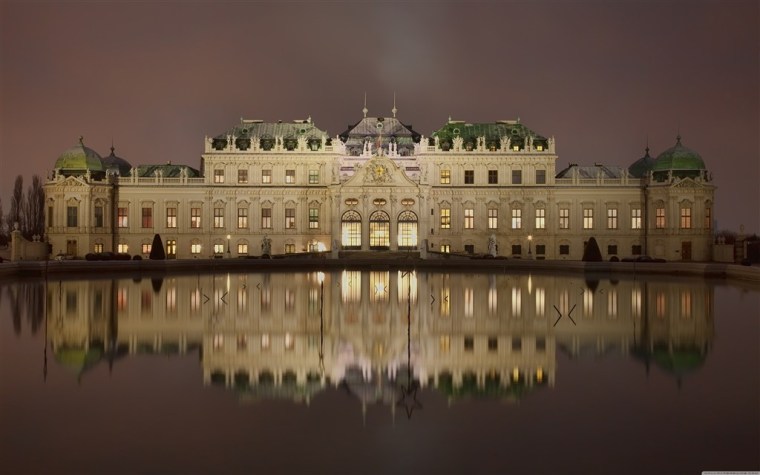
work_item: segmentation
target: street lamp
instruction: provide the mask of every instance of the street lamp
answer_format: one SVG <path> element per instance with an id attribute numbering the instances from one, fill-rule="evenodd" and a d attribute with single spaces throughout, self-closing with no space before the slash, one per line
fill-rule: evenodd
<path id="1" fill-rule="evenodd" d="M 227 237 L 227 257 L 229 258 L 231 257 L 230 244 L 231 235 L 229 234 L 225 237 Z"/>
<path id="2" fill-rule="evenodd" d="M 531 245 L 532 241 L 532 235 L 528 235 L 527 239 L 528 239 L 529 248 L 528 257 L 530 260 L 532 257 L 532 249 Z"/>

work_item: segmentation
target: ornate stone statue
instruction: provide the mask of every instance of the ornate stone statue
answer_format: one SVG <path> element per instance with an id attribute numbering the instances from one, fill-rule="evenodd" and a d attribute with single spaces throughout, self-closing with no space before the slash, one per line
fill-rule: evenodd
<path id="1" fill-rule="evenodd" d="M 497 251 L 495 235 L 492 234 L 489 238 L 488 243 L 488 250 L 489 254 L 493 257 L 496 257 L 497 253 Z"/>
<path id="2" fill-rule="evenodd" d="M 270 255 L 271 253 L 271 238 L 270 240 L 266 234 L 262 240 L 261 248 L 262 250 L 262 255 Z"/>

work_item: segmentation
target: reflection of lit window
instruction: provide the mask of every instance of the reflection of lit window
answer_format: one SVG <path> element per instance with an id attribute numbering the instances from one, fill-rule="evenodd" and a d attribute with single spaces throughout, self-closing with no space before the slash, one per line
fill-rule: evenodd
<path id="1" fill-rule="evenodd" d="M 261 298 L 260 303 L 262 312 L 270 310 L 271 306 L 271 289 L 268 287 L 263 287 L 261 293 Z"/>
<path id="2" fill-rule="evenodd" d="M 498 308 L 498 292 L 495 286 L 489 287 L 488 296 L 488 307 L 490 313 L 496 313 Z"/>
<path id="3" fill-rule="evenodd" d="M 594 305 L 593 298 L 594 294 L 590 289 L 586 289 L 583 295 L 584 316 L 588 317 L 593 317 L 593 303 Z"/>
<path id="4" fill-rule="evenodd" d="M 176 312 L 176 299 L 177 291 L 176 287 L 169 287 L 166 292 L 166 308 L 167 312 Z"/>
<path id="5" fill-rule="evenodd" d="M 223 349 L 224 345 L 224 335 L 220 334 L 215 334 L 213 337 L 213 348 L 215 351 L 219 351 Z"/>
<path id="6" fill-rule="evenodd" d="M 398 271 L 398 275 L 397 279 L 398 285 L 398 298 L 399 302 L 406 302 L 409 295 L 411 292 L 411 299 L 412 303 L 416 302 L 417 296 L 417 279 L 416 272 L 412 271 L 406 272 Z"/>
<path id="7" fill-rule="evenodd" d="M 117 308 L 119 311 L 123 311 L 127 309 L 128 303 L 128 289 L 123 287 L 118 289 L 117 294 Z"/>
<path id="8" fill-rule="evenodd" d="M 631 296 L 631 310 L 634 317 L 639 317 L 641 314 L 642 297 L 641 293 L 641 289 L 637 288 L 633 288 Z"/>
<path id="9" fill-rule="evenodd" d="M 659 291 L 661 292 L 657 292 L 655 300 L 656 304 L 656 316 L 660 318 L 664 318 L 665 314 L 666 306 L 666 300 L 664 292 Z"/>
<path id="10" fill-rule="evenodd" d="M 240 351 L 245 351 L 247 348 L 247 336 L 245 335 L 238 335 L 237 340 L 237 350 Z"/>
<path id="11" fill-rule="evenodd" d="M 471 288 L 464 288 L 464 317 L 472 317 L 474 309 L 474 290 Z"/>
<path id="12" fill-rule="evenodd" d="M 535 289 L 536 316 L 543 317 L 545 314 L 545 289 L 539 287 Z"/>
<path id="13" fill-rule="evenodd" d="M 448 335 L 444 335 L 440 337 L 439 344 L 440 352 L 443 353 L 448 353 L 450 349 L 450 336 Z"/>
<path id="14" fill-rule="evenodd" d="M 685 319 L 691 318 L 692 314 L 692 297 L 690 291 L 681 291 L 681 317 Z"/>
<path id="15" fill-rule="evenodd" d="M 567 290 L 564 290 L 560 293 L 559 298 L 559 307 L 560 311 L 562 314 L 566 314 L 568 312 L 569 308 L 569 294 Z"/>
<path id="16" fill-rule="evenodd" d="M 195 290 L 191 292 L 190 297 L 191 301 L 190 302 L 190 307 L 193 312 L 197 311 L 200 309 L 201 301 L 201 294 L 200 289 L 195 289 Z"/>
<path id="17" fill-rule="evenodd" d="M 388 285 L 389 273 L 388 271 L 370 272 L 370 301 L 375 302 L 386 301 L 388 298 Z"/>
<path id="18" fill-rule="evenodd" d="M 618 298 L 616 290 L 610 290 L 608 294 L 608 301 L 607 310 L 609 318 L 616 318 L 617 316 Z"/>
<path id="19" fill-rule="evenodd" d="M 318 288 L 309 288 L 309 297 L 308 302 L 309 314 L 314 314 L 318 313 L 319 305 L 319 294 L 320 292 Z"/>
<path id="20" fill-rule="evenodd" d="M 288 332 L 285 336 L 285 349 L 288 350 L 293 350 L 295 342 L 292 334 Z"/>
<path id="21" fill-rule="evenodd" d="M 449 316 L 450 312 L 450 291 L 448 287 L 443 287 L 440 292 L 440 312 L 441 316 Z"/>
<path id="22" fill-rule="evenodd" d="M 152 308 L 152 294 L 150 290 L 144 289 L 141 293 L 141 311 L 144 313 L 149 313 Z"/>
<path id="23" fill-rule="evenodd" d="M 286 288 L 285 291 L 285 310 L 287 311 L 291 311 L 294 309 L 295 305 L 295 294 L 294 290 L 290 288 Z"/>
<path id="24" fill-rule="evenodd" d="M 521 316 L 521 289 L 517 287 L 512 287 L 512 316 L 517 317 Z"/>
<path id="25" fill-rule="evenodd" d="M 261 337 L 261 346 L 262 350 L 266 350 L 270 349 L 271 344 L 270 339 L 270 337 L 268 333 L 264 333 Z"/>
<path id="26" fill-rule="evenodd" d="M 343 271 L 342 276 L 341 288 L 342 296 L 342 300 L 344 303 L 355 302 L 359 302 L 361 299 L 362 276 L 360 271 Z"/>
<path id="27" fill-rule="evenodd" d="M 248 296 L 247 289 L 239 286 L 237 294 L 237 307 L 238 311 L 246 311 L 247 307 Z"/>

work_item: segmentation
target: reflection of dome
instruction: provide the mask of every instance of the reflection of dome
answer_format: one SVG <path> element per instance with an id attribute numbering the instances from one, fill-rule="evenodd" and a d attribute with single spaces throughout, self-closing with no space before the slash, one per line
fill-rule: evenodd
<path id="1" fill-rule="evenodd" d="M 79 374 L 83 373 L 90 368 L 94 366 L 100 361 L 102 354 L 101 348 L 93 347 L 88 348 L 70 347 L 64 346 L 55 352 L 55 359 L 62 365 Z"/>
<path id="2" fill-rule="evenodd" d="M 673 172 L 673 176 L 680 178 L 698 176 L 702 170 L 705 170 L 705 164 L 699 154 L 683 146 L 679 135 L 675 146 L 662 152 L 655 161 L 651 171 L 657 175 L 662 175 L 667 172 Z"/>
<path id="3" fill-rule="evenodd" d="M 62 153 L 56 161 L 54 168 L 58 170 L 65 175 L 83 174 L 88 171 L 93 172 L 100 172 L 104 171 L 102 159 L 97 152 L 83 145 L 83 139 L 81 136 L 78 144 Z"/>
<path id="4" fill-rule="evenodd" d="M 130 163 L 124 159 L 119 157 L 114 154 L 114 148 L 112 145 L 110 155 L 102 159 L 103 166 L 106 171 L 116 170 L 121 176 L 127 176 L 129 173 L 132 167 Z"/>
<path id="5" fill-rule="evenodd" d="M 644 150 L 646 151 L 645 156 L 639 159 L 632 164 L 628 168 L 629 172 L 633 177 L 640 178 L 646 176 L 651 169 L 654 165 L 655 161 L 649 154 L 649 149 L 648 147 Z"/>

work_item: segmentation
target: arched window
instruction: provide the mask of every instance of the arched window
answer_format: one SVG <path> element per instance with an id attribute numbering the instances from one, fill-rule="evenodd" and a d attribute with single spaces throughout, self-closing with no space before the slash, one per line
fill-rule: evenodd
<path id="1" fill-rule="evenodd" d="M 416 249 L 418 240 L 418 219 L 415 213 L 407 210 L 399 214 L 398 221 L 397 243 L 399 250 L 407 250 Z"/>
<path id="2" fill-rule="evenodd" d="M 383 211 L 375 211 L 370 217 L 370 249 L 377 250 L 387 250 L 390 246 L 390 219 L 388 214 Z"/>
<path id="3" fill-rule="evenodd" d="M 351 210 L 344 213 L 341 220 L 342 228 L 342 245 L 343 249 L 352 250 L 356 250 L 361 249 L 361 215 L 355 211 Z"/>

